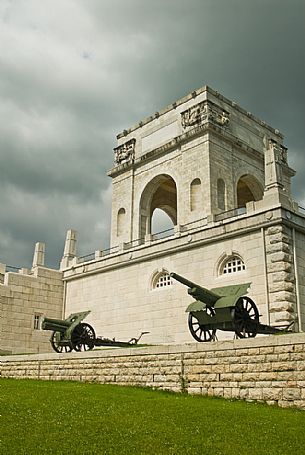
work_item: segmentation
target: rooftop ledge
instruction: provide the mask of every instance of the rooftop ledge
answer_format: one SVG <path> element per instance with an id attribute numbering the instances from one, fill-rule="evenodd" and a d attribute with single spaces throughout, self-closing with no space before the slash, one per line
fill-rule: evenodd
<path id="1" fill-rule="evenodd" d="M 250 146 L 245 142 L 224 128 L 217 125 L 210 121 L 209 121 L 202 125 L 194 127 L 188 131 L 178 136 L 173 138 L 165 144 L 152 150 L 149 150 L 137 158 L 125 163 L 116 165 L 106 173 L 108 176 L 113 177 L 122 173 L 131 168 L 138 167 L 147 162 L 159 156 L 177 148 L 178 146 L 183 144 L 191 139 L 207 133 L 211 131 L 215 134 L 220 135 L 224 139 L 252 156 L 257 156 L 261 155 L 261 159 L 264 156 L 258 151 Z"/>
<path id="2" fill-rule="evenodd" d="M 117 268 L 169 254 L 172 249 L 176 251 L 195 248 L 203 244 L 213 242 L 218 238 L 231 237 L 241 230 L 245 232 L 271 226 L 280 221 L 305 232 L 305 212 L 299 211 L 295 203 L 289 210 L 281 205 L 255 209 L 255 203 L 251 202 L 247 204 L 247 208 L 235 209 L 206 217 L 184 225 L 178 225 L 169 230 L 156 234 L 147 234 L 145 238 L 123 243 L 107 250 L 99 250 L 85 256 L 72 258 L 68 267 L 62 269 L 64 280 L 73 280 L 88 275 L 99 273 L 110 269 Z"/>
<path id="3" fill-rule="evenodd" d="M 213 90 L 210 86 L 205 85 L 173 103 L 161 110 L 139 122 L 127 129 L 117 135 L 117 140 L 129 134 L 139 128 L 149 123 L 170 111 L 175 109 L 179 106 L 185 103 L 190 100 L 195 98 L 202 93 L 206 92 L 216 97 L 236 110 L 245 115 L 249 117 L 259 124 L 265 127 L 283 139 L 283 135 L 279 130 L 275 129 L 270 126 L 264 121 L 253 115 L 251 112 L 247 111 L 238 105 L 236 102 L 232 101 L 225 97 L 217 91 Z"/>

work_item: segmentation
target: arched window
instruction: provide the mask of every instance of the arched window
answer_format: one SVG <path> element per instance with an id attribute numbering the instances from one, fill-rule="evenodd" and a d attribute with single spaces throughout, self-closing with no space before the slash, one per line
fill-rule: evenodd
<path id="1" fill-rule="evenodd" d="M 217 204 L 219 209 L 225 211 L 225 183 L 223 179 L 218 179 L 217 182 Z"/>
<path id="2" fill-rule="evenodd" d="M 202 205 L 201 200 L 201 181 L 198 177 L 191 182 L 190 189 L 190 207 L 191 211 L 195 211 L 200 210 L 200 209 Z"/>
<path id="3" fill-rule="evenodd" d="M 163 271 L 156 273 L 152 281 L 152 289 L 157 289 L 167 287 L 173 285 L 172 280 L 169 273 L 167 271 L 163 270 Z"/>
<path id="4" fill-rule="evenodd" d="M 126 212 L 124 208 L 120 208 L 118 212 L 117 221 L 117 235 L 118 237 L 122 235 L 124 233 L 125 225 Z"/>
<path id="5" fill-rule="evenodd" d="M 220 275 L 224 275 L 236 273 L 244 271 L 246 269 L 245 264 L 242 259 L 239 256 L 235 255 L 225 259 L 220 268 Z"/>

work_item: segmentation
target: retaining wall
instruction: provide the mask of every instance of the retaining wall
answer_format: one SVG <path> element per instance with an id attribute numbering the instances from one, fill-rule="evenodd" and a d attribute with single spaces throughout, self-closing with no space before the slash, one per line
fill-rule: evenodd
<path id="1" fill-rule="evenodd" d="M 305 409 L 305 334 L 293 334 L 250 339 L 208 343 L 196 343 L 180 345 L 169 345 L 122 349 L 98 350 L 80 353 L 23 355 L 0 357 L 0 372 L 2 378 L 26 378 L 50 380 L 71 380 L 124 385 L 146 386 L 180 392 L 238 399 L 257 400 L 285 407 L 294 406 Z"/>

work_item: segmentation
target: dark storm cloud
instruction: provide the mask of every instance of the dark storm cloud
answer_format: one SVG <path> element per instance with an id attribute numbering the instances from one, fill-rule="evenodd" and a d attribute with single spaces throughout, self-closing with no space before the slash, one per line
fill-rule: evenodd
<path id="1" fill-rule="evenodd" d="M 2 120 L 0 126 L 0 261 L 18 265 L 30 265 L 34 242 L 46 241 L 48 264 L 56 267 L 61 255 L 66 229 L 72 227 L 79 231 L 79 253 L 83 254 L 107 246 L 109 234 L 111 183 L 105 172 L 112 166 L 115 134 L 206 83 L 284 133 L 290 154 L 290 163 L 299 170 L 293 187 L 296 198 L 305 202 L 303 183 L 305 176 L 304 155 L 304 21 L 305 1 L 283 0 L 159 0 L 152 2 L 141 0 L 20 0 L 2 1 L 0 7 L 0 115 Z"/>

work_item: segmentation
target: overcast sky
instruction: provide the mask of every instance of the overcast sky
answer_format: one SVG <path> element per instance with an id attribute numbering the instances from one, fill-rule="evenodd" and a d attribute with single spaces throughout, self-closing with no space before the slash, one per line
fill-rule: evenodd
<path id="1" fill-rule="evenodd" d="M 16 266 L 31 266 L 34 243 L 41 240 L 46 243 L 46 265 L 57 267 L 62 254 L 66 230 L 73 227 L 79 234 L 78 254 L 85 254 L 108 246 L 110 221 L 111 179 L 105 174 L 113 165 L 113 149 L 116 145 L 116 134 L 201 86 L 209 85 L 285 134 L 285 144 L 288 148 L 290 165 L 298 171 L 293 187 L 295 198 L 305 206 L 305 156 L 305 115 L 304 38 L 305 0 L 9 0 L 0 1 L 0 262 Z"/>

